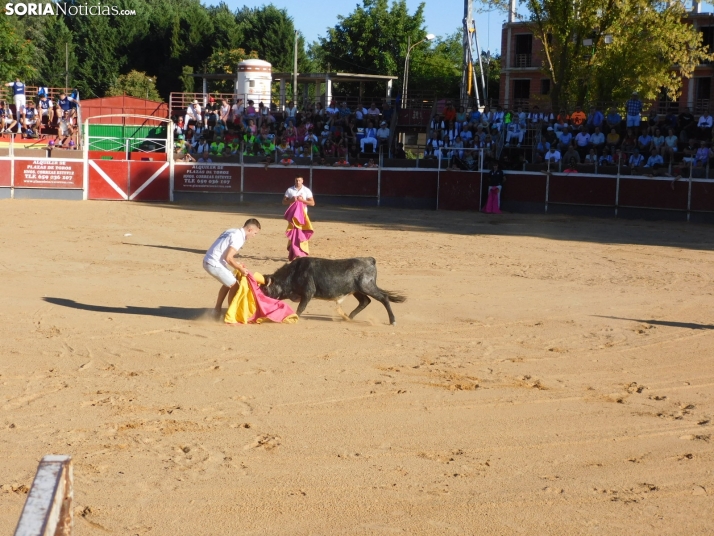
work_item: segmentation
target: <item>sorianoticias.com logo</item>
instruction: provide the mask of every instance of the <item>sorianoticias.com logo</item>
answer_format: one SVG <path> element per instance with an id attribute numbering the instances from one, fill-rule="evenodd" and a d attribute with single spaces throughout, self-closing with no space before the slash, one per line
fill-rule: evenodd
<path id="1" fill-rule="evenodd" d="M 100 3 L 92 4 L 84 4 L 60 2 L 26 3 L 14 3 L 10 2 L 5 4 L 5 15 L 10 16 L 14 15 L 21 16 L 57 16 L 61 15 L 70 16 L 131 16 L 136 15 L 135 10 L 123 10 L 116 6 L 104 5 Z"/>

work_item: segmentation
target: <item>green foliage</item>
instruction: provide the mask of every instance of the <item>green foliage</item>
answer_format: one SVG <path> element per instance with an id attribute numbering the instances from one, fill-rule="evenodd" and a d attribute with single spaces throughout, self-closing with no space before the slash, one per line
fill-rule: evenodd
<path id="1" fill-rule="evenodd" d="M 421 91 L 430 90 L 445 96 L 455 96 L 459 94 L 459 88 L 461 79 L 463 50 L 462 45 L 462 34 L 459 30 L 444 38 L 437 38 L 429 48 L 426 44 L 415 47 L 410 56 L 409 85 L 411 89 L 417 89 Z"/>
<path id="2" fill-rule="evenodd" d="M 35 77 L 37 73 L 37 65 L 32 61 L 36 56 L 36 49 L 32 42 L 26 41 L 22 27 L 15 26 L 12 22 L 12 17 L 8 17 L 3 14 L 0 18 L 0 82 L 14 81 L 16 76 L 27 82 Z"/>
<path id="3" fill-rule="evenodd" d="M 322 69 L 326 69 L 328 62 L 332 71 L 337 71 L 398 76 L 400 83 L 402 78 L 408 38 L 415 44 L 426 37 L 424 26 L 424 3 L 419 4 L 413 15 L 408 12 L 406 0 L 394 0 L 390 6 L 387 0 L 363 0 L 362 5 L 358 5 L 354 12 L 345 17 L 339 15 L 337 25 L 328 29 L 327 37 L 321 37 L 319 50 L 313 49 L 314 57 Z M 411 68 L 419 67 L 421 50 L 415 50 L 410 57 Z M 440 68 L 447 67 L 442 62 Z"/>
<path id="4" fill-rule="evenodd" d="M 238 63 L 246 59 L 253 58 L 258 58 L 257 52 L 253 51 L 248 55 L 242 48 L 227 50 L 215 50 L 206 63 L 206 72 L 226 74 L 235 74 Z M 223 93 L 234 93 L 235 83 L 231 80 L 222 80 L 213 82 L 211 90 L 216 92 Z"/>
<path id="5" fill-rule="evenodd" d="M 119 76 L 113 84 L 107 89 L 106 96 L 121 96 L 126 95 L 149 100 L 162 101 L 156 87 L 156 81 L 145 73 L 132 70 L 128 74 Z"/>
<path id="6" fill-rule="evenodd" d="M 701 44 L 701 37 L 691 25 L 681 22 L 687 11 L 683 1 L 641 0 L 526 0 L 525 4 L 530 14 L 529 23 L 536 37 L 544 46 L 543 70 L 551 79 L 551 98 L 553 106 L 591 101 L 611 101 L 624 99 L 633 91 L 638 91 L 644 99 L 655 99 L 663 88 L 671 98 L 676 98 L 681 90 L 681 76 L 690 77 L 696 65 L 712 58 Z M 508 10 L 508 0 L 495 0 L 496 5 Z M 605 44 L 606 35 L 612 37 L 612 44 Z M 592 39 L 592 45 L 584 45 L 584 39 Z M 677 64 L 679 72 L 670 69 Z"/>
<path id="7" fill-rule="evenodd" d="M 42 58 L 38 75 L 38 82 L 47 87 L 65 87 L 65 81 L 69 87 L 73 87 L 75 73 L 77 66 L 77 60 L 72 32 L 67 27 L 62 17 L 45 17 L 46 24 L 44 35 L 46 44 L 43 48 Z M 67 70 L 67 77 L 64 75 Z"/>

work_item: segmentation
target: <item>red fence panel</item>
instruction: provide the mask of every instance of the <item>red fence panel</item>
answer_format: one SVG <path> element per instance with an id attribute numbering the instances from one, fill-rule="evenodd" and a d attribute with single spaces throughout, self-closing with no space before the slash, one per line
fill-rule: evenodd
<path id="1" fill-rule="evenodd" d="M 600 205 L 615 206 L 616 200 L 617 181 L 616 177 L 598 176 L 584 176 L 576 174 L 568 175 L 555 175 L 550 176 L 548 202 L 584 205 Z"/>
<path id="2" fill-rule="evenodd" d="M 714 211 L 714 182 L 696 182 L 692 181 L 691 205 L 691 209 L 695 211 Z"/>
<path id="3" fill-rule="evenodd" d="M 144 201 L 170 201 L 170 171 L 168 162 L 155 162 L 131 161 L 129 164 L 129 187 L 128 192 L 129 200 Z"/>
<path id="4" fill-rule="evenodd" d="M 356 196 L 365 196 L 376 197 L 378 193 L 378 171 L 375 169 L 370 169 L 344 168 L 336 167 L 334 168 L 317 168 L 313 169 L 313 191 L 323 195 Z"/>
<path id="5" fill-rule="evenodd" d="M 391 170 L 383 169 L 381 176 L 381 197 L 394 197 L 405 198 L 412 197 L 416 198 L 435 199 L 437 196 L 437 171 Z"/>
<path id="6" fill-rule="evenodd" d="M 505 174 L 506 181 L 503 187 L 502 200 L 532 203 L 541 203 L 545 204 L 546 186 L 546 175 L 541 173 L 537 174 L 531 174 L 514 172 Z M 487 175 L 484 173 L 484 184 L 487 184 Z"/>
<path id="7" fill-rule="evenodd" d="M 23 188 L 83 189 L 83 162 L 75 160 L 43 159 L 39 160 L 19 160 L 14 161 L 15 187 Z"/>
<path id="8" fill-rule="evenodd" d="M 619 206 L 630 207 L 681 210 L 687 210 L 688 198 L 688 186 L 687 181 L 680 181 L 673 192 L 669 180 L 639 179 L 620 177 Z"/>
<path id="9" fill-rule="evenodd" d="M 11 174 L 12 160 L 0 160 L 0 187 L 7 187 L 11 186 Z"/>
<path id="10" fill-rule="evenodd" d="M 304 180 L 304 185 L 309 185 L 309 169 L 303 167 L 285 166 L 269 166 L 267 170 L 263 167 L 245 167 L 244 176 L 244 193 L 261 193 L 284 194 L 287 189 L 295 184 L 295 176 L 302 176 Z"/>
<path id="11" fill-rule="evenodd" d="M 89 184 L 88 199 L 117 200 L 124 200 L 128 199 L 128 192 L 129 162 L 125 161 L 103 160 L 89 160 Z"/>
<path id="12" fill-rule="evenodd" d="M 174 170 L 174 191 L 202 192 L 225 192 L 240 193 L 240 167 L 221 164 L 203 163 L 196 164 L 176 164 Z"/>
<path id="13" fill-rule="evenodd" d="M 478 211 L 480 207 L 481 172 L 467 172 L 447 171 L 440 174 L 438 208 L 448 210 L 473 210 Z"/>

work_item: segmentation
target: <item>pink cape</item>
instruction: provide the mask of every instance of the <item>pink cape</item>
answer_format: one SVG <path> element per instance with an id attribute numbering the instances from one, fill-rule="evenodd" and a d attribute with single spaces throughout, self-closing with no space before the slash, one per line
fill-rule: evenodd
<path id="1" fill-rule="evenodd" d="M 309 254 L 301 248 L 301 243 L 307 242 L 310 239 L 314 232 L 306 214 L 306 204 L 300 201 L 296 201 L 289 206 L 284 215 L 284 217 L 289 223 L 288 229 L 286 235 L 289 241 L 288 245 L 289 261 L 291 261 L 298 257 L 303 257 Z"/>
<path id="2" fill-rule="evenodd" d="M 498 195 L 499 191 L 498 187 L 489 187 L 489 193 L 487 202 L 483 212 L 488 213 L 501 214 L 498 201 Z"/>
<path id="3" fill-rule="evenodd" d="M 282 301 L 265 296 L 260 288 L 260 286 L 255 280 L 251 274 L 247 274 L 247 281 L 254 295 L 256 301 L 257 309 L 254 315 L 249 321 L 249 323 L 255 322 L 259 319 L 267 318 L 273 322 L 280 323 L 288 317 L 295 314 L 293 310 L 286 304 Z"/>

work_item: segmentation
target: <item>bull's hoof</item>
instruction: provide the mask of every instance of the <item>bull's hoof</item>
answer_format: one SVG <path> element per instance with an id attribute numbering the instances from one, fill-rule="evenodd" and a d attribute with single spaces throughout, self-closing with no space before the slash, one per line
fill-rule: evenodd
<path id="1" fill-rule="evenodd" d="M 390 324 L 393 326 L 396 326 L 396 321 L 394 321 Z"/>

